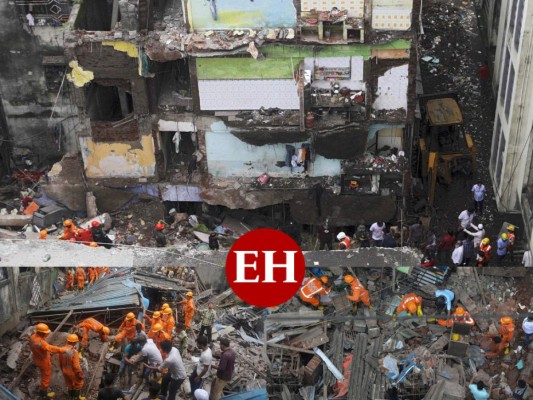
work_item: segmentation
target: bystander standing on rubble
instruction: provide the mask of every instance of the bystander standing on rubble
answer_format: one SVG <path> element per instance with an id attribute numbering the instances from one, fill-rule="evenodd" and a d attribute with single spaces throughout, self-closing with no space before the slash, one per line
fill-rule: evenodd
<path id="1" fill-rule="evenodd" d="M 458 240 L 455 244 L 455 247 L 452 253 L 451 259 L 454 267 L 461 266 L 463 262 L 464 249 L 463 248 L 462 242 Z"/>
<path id="2" fill-rule="evenodd" d="M 485 186 L 480 182 L 478 182 L 473 186 L 471 190 L 473 194 L 474 204 L 474 210 L 476 214 L 477 215 L 482 216 L 483 214 L 483 205 L 486 192 L 487 191 Z"/>
<path id="3" fill-rule="evenodd" d="M 318 227 L 317 232 L 317 239 L 319 243 L 319 250 L 333 250 L 334 232 L 329 226 L 329 222 L 327 218 L 323 225 Z"/>
<path id="4" fill-rule="evenodd" d="M 424 237 L 424 228 L 421 220 L 417 220 L 414 224 L 410 226 L 409 231 L 409 244 L 411 247 L 420 248 L 421 245 Z"/>
<path id="5" fill-rule="evenodd" d="M 212 354 L 211 350 L 208 346 L 208 342 L 206 336 L 199 336 L 196 341 L 197 346 L 201 352 L 199 360 L 197 364 L 189 378 L 191 386 L 191 392 L 194 400 L 194 394 L 196 390 L 202 388 L 203 384 L 205 380 L 209 375 L 211 368 L 212 358 Z"/>
<path id="6" fill-rule="evenodd" d="M 366 229 L 366 227 L 362 221 L 361 221 L 356 230 L 356 231 L 354 235 L 354 239 L 356 239 L 359 244 L 359 246 L 363 248 L 366 247 L 370 247 L 370 242 L 368 233 Z"/>
<path id="7" fill-rule="evenodd" d="M 438 247 L 438 255 L 439 263 L 446 265 L 449 263 L 454 247 L 456 241 L 456 237 L 452 230 L 448 230 L 446 235 L 440 240 Z"/>
<path id="8" fill-rule="evenodd" d="M 474 229 L 474 231 L 471 231 L 467 229 L 464 229 L 463 232 L 473 238 L 473 242 L 475 249 L 479 248 L 480 245 L 482 240 L 485 236 L 485 230 L 483 224 L 478 224 L 477 226 L 473 224 L 470 224 L 470 227 Z"/>
<path id="9" fill-rule="evenodd" d="M 214 367 L 217 370 L 215 380 L 212 382 L 209 400 L 219 400 L 222 396 L 223 389 L 232 379 L 235 367 L 236 353 L 230 346 L 230 341 L 225 338 L 219 339 L 221 352 L 219 364 Z"/>
<path id="10" fill-rule="evenodd" d="M 477 377 L 477 373 L 475 373 L 472 377 L 469 383 L 468 387 L 475 400 L 486 400 L 490 398 L 490 394 L 492 389 L 492 379 L 488 391 L 484 383 L 480 380 L 475 384 L 473 383 L 474 381 Z"/>
<path id="11" fill-rule="evenodd" d="M 522 325 L 522 329 L 524 333 L 524 346 L 529 346 L 532 341 L 533 335 L 533 313 L 529 313 L 527 317 L 525 318 L 524 319 Z"/>
<path id="12" fill-rule="evenodd" d="M 507 254 L 508 245 L 509 243 L 509 239 L 507 233 L 502 233 L 499 238 L 497 242 L 497 247 L 496 251 L 497 255 L 497 263 L 498 267 L 503 265 L 503 261 Z"/>
<path id="13" fill-rule="evenodd" d="M 372 246 L 377 247 L 381 247 L 383 240 L 385 227 L 385 223 L 380 221 L 376 222 L 370 226 L 370 231 L 372 235 Z"/>
<path id="14" fill-rule="evenodd" d="M 32 35 L 34 33 L 35 21 L 34 17 L 31 11 L 28 11 L 27 15 L 26 13 L 26 18 L 28 25 L 29 30 Z"/>
<path id="15" fill-rule="evenodd" d="M 172 346 L 172 342 L 168 340 L 161 342 L 161 350 L 168 355 L 167 356 L 159 368 L 160 373 L 167 368 L 168 370 L 163 377 L 161 387 L 161 395 L 166 396 L 166 400 L 175 400 L 180 387 L 187 377 L 185 367 L 180 352 L 176 348 Z"/>
<path id="16" fill-rule="evenodd" d="M 397 245 L 396 241 L 393 236 L 389 229 L 384 235 L 384 238 L 382 243 L 382 247 L 389 248 L 393 248 L 397 247 Z"/>
<path id="17" fill-rule="evenodd" d="M 214 309 L 214 304 L 210 302 L 207 309 L 201 310 L 200 309 L 199 313 L 201 320 L 199 336 L 206 336 L 208 340 L 208 344 L 212 342 L 212 331 L 214 323 L 216 317 L 216 313 Z"/>
<path id="18" fill-rule="evenodd" d="M 515 400 L 521 400 L 529 398 L 529 392 L 528 390 L 529 386 L 525 380 L 521 379 L 517 381 L 517 386 L 513 391 L 513 395 L 512 399 Z"/>
<path id="19" fill-rule="evenodd" d="M 131 367 L 126 361 L 126 359 L 129 359 L 140 352 L 142 348 L 142 346 L 137 338 L 134 338 L 125 348 L 122 354 L 122 358 L 120 363 L 119 370 L 118 374 L 120 378 L 124 378 L 127 375 L 128 377 L 132 374 L 125 374 Z"/>
<path id="20" fill-rule="evenodd" d="M 459 230 L 463 230 L 467 228 L 472 222 L 475 215 L 474 210 L 473 208 L 468 208 L 467 210 L 463 210 L 459 215 L 458 217 L 459 223 Z"/>
<path id="21" fill-rule="evenodd" d="M 430 229 L 427 234 L 426 240 L 423 244 L 424 253 L 430 258 L 435 258 L 437 250 L 437 238 L 433 230 Z"/>
<path id="22" fill-rule="evenodd" d="M 99 390 L 97 400 L 124 400 L 126 397 L 123 392 L 114 386 L 116 375 L 111 373 L 107 373 L 104 377 L 104 387 Z"/>
<path id="23" fill-rule="evenodd" d="M 475 253 L 474 244 L 471 237 L 467 235 L 465 235 L 466 237 L 462 240 L 463 254 L 463 261 L 461 265 L 464 266 L 469 266 L 471 262 L 471 260 L 474 256 Z"/>

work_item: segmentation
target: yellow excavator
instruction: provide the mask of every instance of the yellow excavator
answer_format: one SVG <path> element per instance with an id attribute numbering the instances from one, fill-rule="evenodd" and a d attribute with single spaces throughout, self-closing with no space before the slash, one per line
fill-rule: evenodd
<path id="1" fill-rule="evenodd" d="M 459 105 L 457 94 L 452 92 L 427 95 L 419 95 L 420 117 L 420 133 L 419 144 L 421 159 L 421 174 L 428 191 L 429 206 L 433 206 L 434 202 L 437 182 L 452 184 L 452 173 L 459 170 L 469 170 L 474 174 L 476 166 L 476 150 L 471 135 L 464 131 L 462 111 Z"/>

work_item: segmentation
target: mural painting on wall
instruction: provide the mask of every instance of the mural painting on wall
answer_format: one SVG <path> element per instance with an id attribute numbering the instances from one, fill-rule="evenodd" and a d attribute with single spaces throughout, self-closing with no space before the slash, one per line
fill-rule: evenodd
<path id="1" fill-rule="evenodd" d="M 261 1 L 239 0 L 189 0 L 188 6 L 192 29 L 197 30 L 217 30 L 232 29 L 255 28 L 295 28 L 296 24 L 296 10 L 292 0 L 265 0 Z"/>

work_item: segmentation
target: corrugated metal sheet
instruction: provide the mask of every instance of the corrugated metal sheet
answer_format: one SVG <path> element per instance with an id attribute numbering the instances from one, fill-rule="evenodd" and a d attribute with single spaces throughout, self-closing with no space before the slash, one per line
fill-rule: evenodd
<path id="1" fill-rule="evenodd" d="M 144 287 L 148 287 L 162 290 L 179 291 L 187 291 L 189 290 L 179 284 L 176 280 L 170 279 L 163 275 L 142 271 L 136 271 L 133 276 L 134 282 Z"/>

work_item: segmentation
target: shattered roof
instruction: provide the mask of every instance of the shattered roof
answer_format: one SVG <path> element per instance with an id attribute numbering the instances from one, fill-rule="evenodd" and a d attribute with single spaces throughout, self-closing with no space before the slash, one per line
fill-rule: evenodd
<path id="1" fill-rule="evenodd" d="M 135 283 L 139 284 L 144 287 L 148 287 L 161 290 L 182 291 L 189 291 L 186 288 L 178 284 L 177 280 L 170 279 L 163 275 L 149 272 L 136 270 L 133 276 Z"/>

